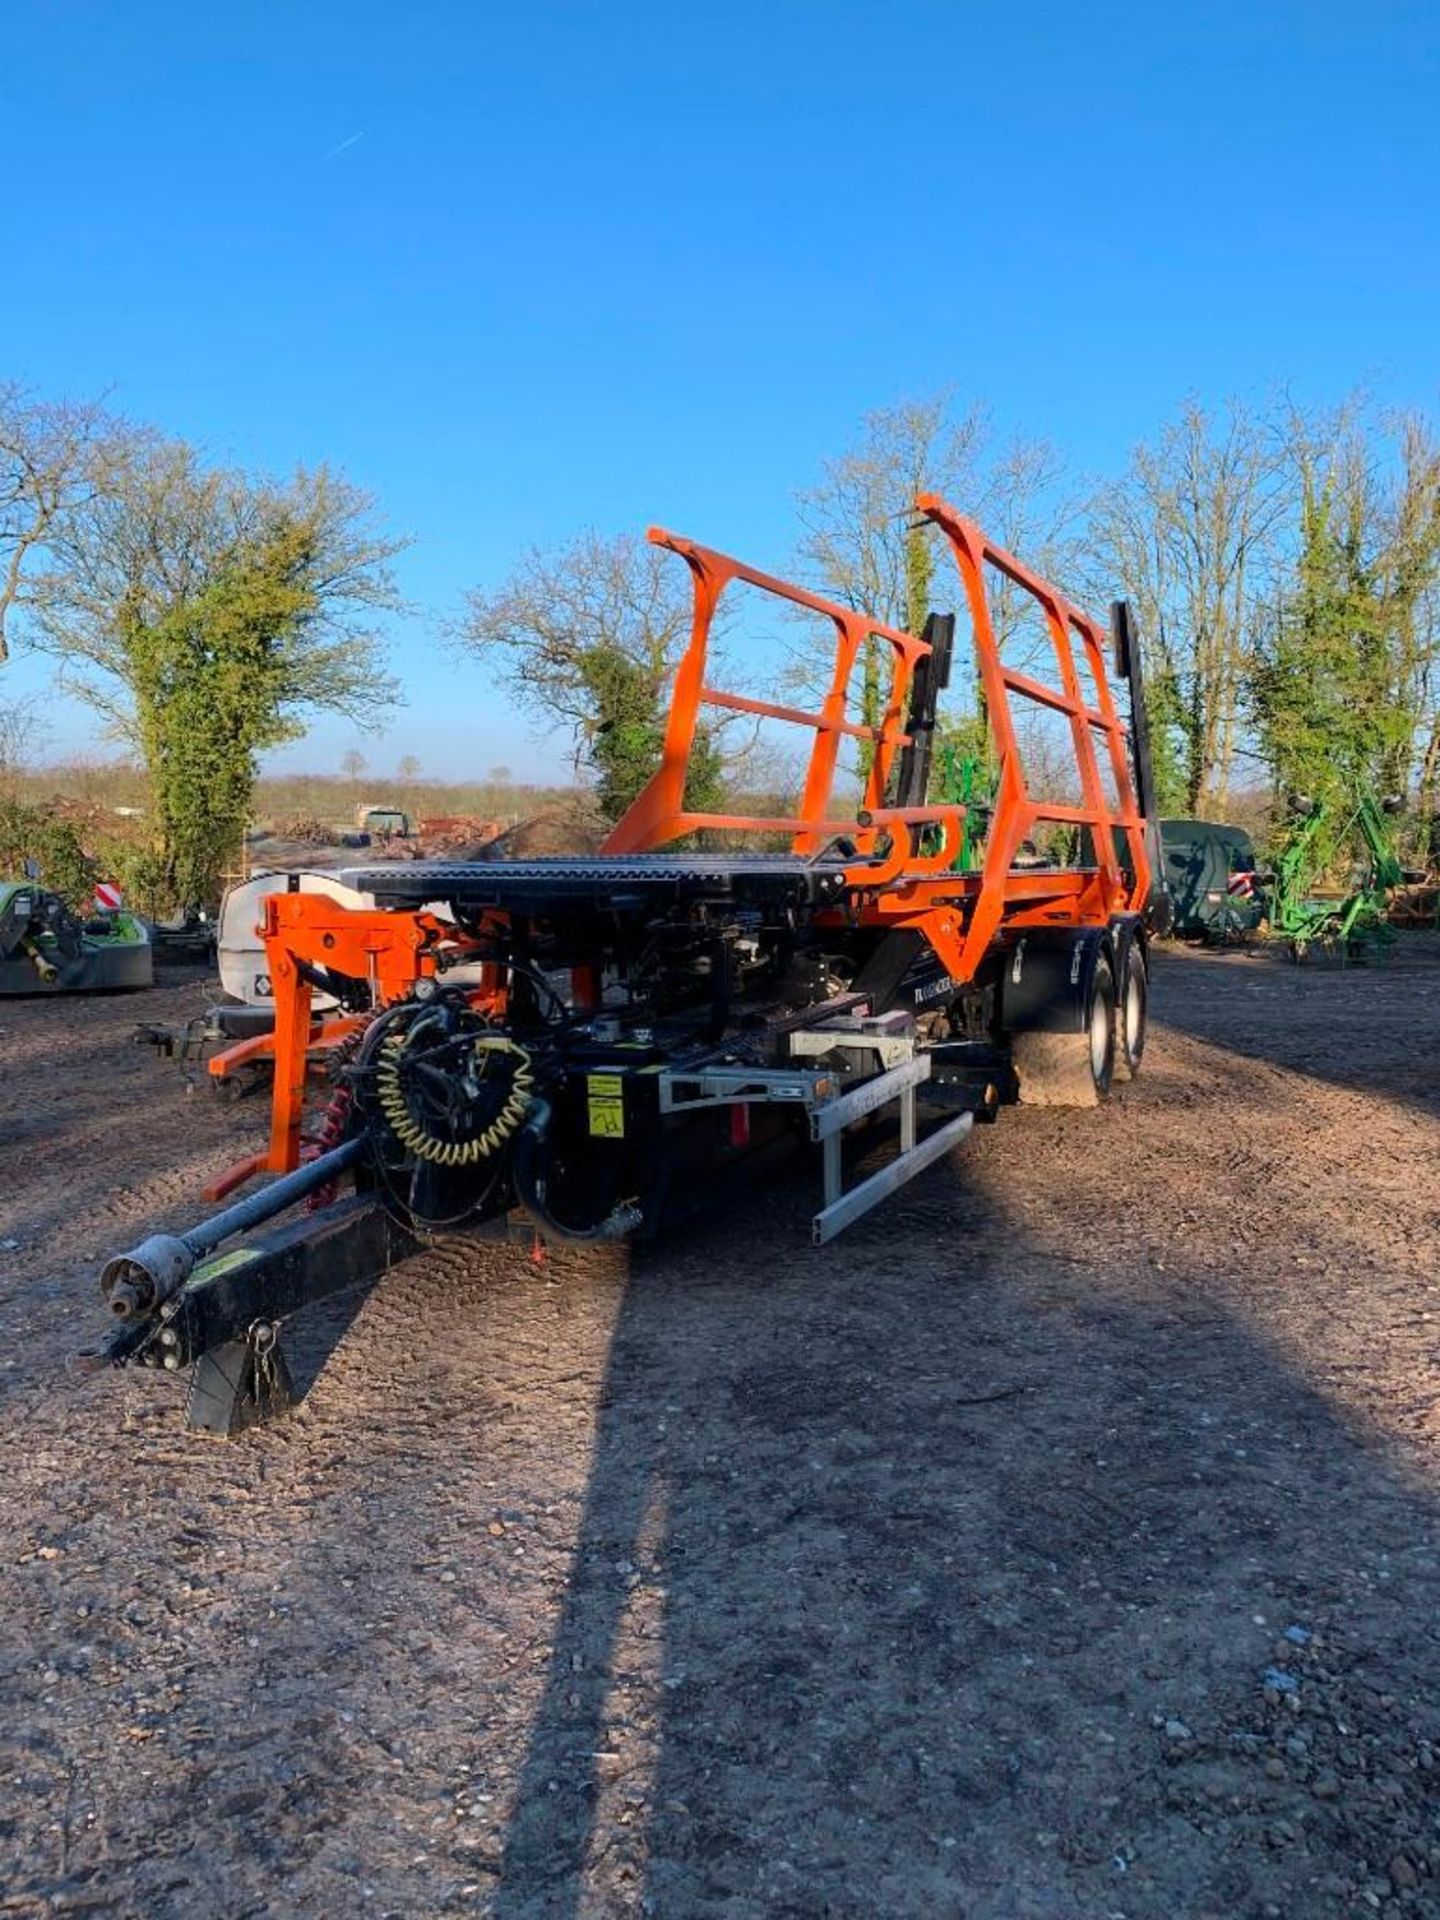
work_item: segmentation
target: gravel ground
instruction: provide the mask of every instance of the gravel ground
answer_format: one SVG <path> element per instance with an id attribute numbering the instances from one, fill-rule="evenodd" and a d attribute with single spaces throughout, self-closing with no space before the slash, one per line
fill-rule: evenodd
<path id="1" fill-rule="evenodd" d="M 191 1218 L 202 1179 L 256 1143 L 262 1109 L 218 1104 L 128 1040 L 131 1024 L 198 1008 L 193 974 L 132 1000 L 0 1001 L 0 1514 L 0 1913 L 177 1916 L 489 1914 L 496 1920 L 652 1915 L 662 1920 L 1151 1920 L 1440 1914 L 1440 1618 L 1436 1522 L 1440 1317 L 1436 1164 L 1440 944 L 1415 935 L 1389 969 L 1340 973 L 1242 955 L 1163 955 L 1147 1071 L 1097 1115 L 1013 1111 L 827 1251 L 807 1246 L 811 1181 L 793 1176 L 637 1263 L 450 1243 L 292 1330 L 308 1397 L 290 1420 L 230 1444 L 188 1434 L 175 1384 L 146 1374 L 79 1375 L 66 1360 L 100 1331 L 96 1262 L 145 1227 Z"/>

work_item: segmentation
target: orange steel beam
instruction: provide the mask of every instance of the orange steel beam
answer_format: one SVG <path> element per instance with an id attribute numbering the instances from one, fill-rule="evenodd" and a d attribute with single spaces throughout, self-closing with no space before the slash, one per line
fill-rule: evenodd
<path id="1" fill-rule="evenodd" d="M 274 1056 L 274 1033 L 264 1033 L 235 1043 L 212 1056 L 207 1065 L 207 1072 L 218 1080 L 223 1080 L 243 1067 Z M 365 1024 L 365 1016 L 345 1015 L 331 1018 L 312 1025 L 309 1041 L 310 1053 L 320 1053 L 330 1049 Z"/>
<path id="2" fill-rule="evenodd" d="M 319 966 L 367 982 L 376 1009 L 409 994 L 417 980 L 435 974 L 441 948 L 455 931 L 428 914 L 348 908 L 320 894 L 282 893 L 263 897 L 261 927 L 276 1010 L 271 1130 L 266 1165 L 274 1174 L 289 1172 L 300 1165 L 307 1061 L 312 1029 L 312 987 L 301 965 Z"/>
<path id="3" fill-rule="evenodd" d="M 706 685 L 701 692 L 702 704 L 778 719 L 824 731 L 832 731 L 841 735 L 874 741 L 886 739 L 902 747 L 911 743 L 909 734 L 887 735 L 883 729 L 857 722 L 831 720 L 807 711 L 732 693 Z"/>
<path id="4" fill-rule="evenodd" d="M 268 1153 L 263 1152 L 250 1155 L 225 1169 L 202 1186 L 202 1197 L 211 1204 L 224 1198 L 259 1173 L 267 1170 L 269 1161 Z"/>

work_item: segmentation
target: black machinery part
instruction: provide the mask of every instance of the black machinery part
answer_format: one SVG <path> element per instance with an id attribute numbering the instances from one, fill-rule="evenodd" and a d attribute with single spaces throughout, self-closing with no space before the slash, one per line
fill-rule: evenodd
<path id="1" fill-rule="evenodd" d="M 1114 939 L 1108 928 L 1076 928 L 1035 929 L 1020 936 L 1006 954 L 1000 978 L 1000 1025 L 1010 1035 L 1031 1032 L 1078 1033 L 1085 1029 L 1093 978 L 1102 954 L 1113 964 Z"/>
<path id="2" fill-rule="evenodd" d="M 340 876 L 346 885 L 372 895 L 382 907 L 416 909 L 440 900 L 461 911 L 496 909 L 544 918 L 579 909 L 651 912 L 675 905 L 704 903 L 784 907 L 833 904 L 845 894 L 844 859 L 831 854 L 812 860 L 792 855 L 713 855 L 686 853 L 499 861 L 398 863 L 346 869 Z"/>
<path id="3" fill-rule="evenodd" d="M 1156 796 L 1146 690 L 1140 642 L 1128 601 L 1116 600 L 1110 609 L 1114 665 L 1118 676 L 1125 678 L 1129 686 L 1131 750 L 1138 812 L 1145 823 L 1145 842 L 1151 870 L 1151 887 L 1145 910 L 1149 930 L 1163 937 L 1173 928 L 1175 911 L 1165 874 Z"/>

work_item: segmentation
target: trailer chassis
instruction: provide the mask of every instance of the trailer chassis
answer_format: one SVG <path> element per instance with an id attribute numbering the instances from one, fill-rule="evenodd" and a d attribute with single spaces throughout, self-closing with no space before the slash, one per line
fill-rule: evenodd
<path id="1" fill-rule="evenodd" d="M 660 768 L 594 859 L 374 866 L 349 877 L 376 905 L 352 910 L 318 893 L 267 896 L 262 927 L 276 1011 L 269 1145 L 212 1190 L 269 1172 L 275 1184 L 175 1240 L 159 1236 L 107 1265 L 101 1283 L 118 1322 L 99 1359 L 193 1374 L 191 1424 L 222 1433 L 284 1410 L 292 1391 L 276 1329 L 301 1307 L 379 1277 L 439 1228 L 518 1218 L 543 1238 L 594 1240 L 657 1230 L 671 1184 L 791 1138 L 819 1148 L 821 1192 L 810 1233 L 824 1245 L 1018 1096 L 1044 1098 L 1047 1075 L 1067 1099 L 1107 1087 L 1119 1016 L 1143 990 L 1151 874 L 1148 761 L 1138 651 L 1121 606 L 1109 634 L 938 498 L 922 495 L 917 510 L 949 540 L 965 595 L 1000 774 L 985 814 L 927 799 L 937 702 L 948 676 L 954 619 L 932 616 L 922 636 L 903 633 L 673 534 L 650 532 L 690 568 L 696 612 L 677 673 Z M 720 598 L 736 581 L 830 619 L 837 638 L 831 686 L 815 712 L 757 700 L 711 684 L 708 641 Z M 812 743 L 801 801 L 794 815 L 729 815 L 686 808 L 687 771 L 705 707 L 757 715 L 807 729 Z M 345 982 L 355 1049 L 313 1143 L 304 1135 L 314 980 Z M 1037 602 L 1055 648 L 1058 686 L 1008 665 L 994 633 L 985 578 L 998 573 Z M 1069 725 L 1078 797 L 1044 798 L 1028 786 L 1011 700 L 1041 708 Z M 874 724 L 850 717 L 847 694 L 861 648 L 878 643 L 891 655 L 889 688 Z M 842 1142 L 879 1115 L 893 1119 L 894 1157 L 847 1186 Z M 1067 866 L 1017 858 L 1039 825 L 1072 827 L 1086 839 L 1085 858 Z M 860 804 L 847 814 L 833 799 L 839 748 L 846 737 L 866 743 L 870 763 Z M 1106 674 L 1107 640 L 1131 689 L 1129 728 L 1117 712 Z M 698 834 L 739 847 L 730 855 L 675 850 Z M 305 1196 L 316 1211 L 286 1225 L 267 1222 Z M 978 867 L 956 862 L 974 836 L 984 844 Z M 1136 1068 L 1144 1034 L 1123 1037 L 1126 1062 Z M 779 836 L 790 844 L 781 855 L 749 850 Z M 1077 646 L 1095 693 L 1082 694 Z"/>

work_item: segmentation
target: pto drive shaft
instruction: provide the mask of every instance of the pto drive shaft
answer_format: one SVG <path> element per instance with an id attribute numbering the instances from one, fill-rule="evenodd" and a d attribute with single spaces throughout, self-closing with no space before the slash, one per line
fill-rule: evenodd
<path id="1" fill-rule="evenodd" d="M 100 1290 L 116 1319 L 130 1319 L 153 1311 L 185 1284 L 198 1262 L 228 1238 L 270 1219 L 353 1165 L 364 1152 L 364 1140 L 358 1137 L 344 1143 L 180 1235 L 153 1234 L 131 1251 L 111 1258 L 100 1275 Z"/>

